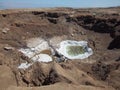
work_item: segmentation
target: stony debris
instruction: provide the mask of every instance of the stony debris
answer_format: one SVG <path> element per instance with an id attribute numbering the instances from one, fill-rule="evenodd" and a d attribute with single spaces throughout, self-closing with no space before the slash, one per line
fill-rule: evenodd
<path id="1" fill-rule="evenodd" d="M 91 69 L 92 69 L 92 70 L 94 74 L 94 76 L 95 74 L 97 78 L 102 80 L 106 80 L 106 77 L 107 79 L 109 72 L 110 74 L 110 65 L 105 64 L 101 62 L 98 62 L 94 64 Z"/>

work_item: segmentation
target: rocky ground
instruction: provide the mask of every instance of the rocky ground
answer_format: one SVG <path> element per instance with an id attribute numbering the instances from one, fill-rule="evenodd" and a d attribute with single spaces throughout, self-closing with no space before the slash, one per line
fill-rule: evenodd
<path id="1" fill-rule="evenodd" d="M 66 90 L 89 90 L 120 90 L 120 6 L 115 8 L 105 8 L 83 9 L 62 8 L 44 9 L 26 9 L 4 10 L 0 10 L 0 86 L 1 90 L 7 89 L 8 90 Z M 52 62 L 47 63 L 43 63 L 37 62 L 28 68 L 24 70 L 22 69 L 18 69 L 18 66 L 23 62 L 32 62 L 29 58 L 24 56 L 18 49 L 26 47 L 26 40 L 32 38 L 36 38 L 39 37 L 47 40 L 54 44 L 56 44 L 63 40 L 79 40 L 77 41 L 83 40 L 87 41 L 89 45 L 93 50 L 94 54 L 88 58 L 83 60 L 68 60 L 65 62 L 56 62 L 56 59 Z"/>

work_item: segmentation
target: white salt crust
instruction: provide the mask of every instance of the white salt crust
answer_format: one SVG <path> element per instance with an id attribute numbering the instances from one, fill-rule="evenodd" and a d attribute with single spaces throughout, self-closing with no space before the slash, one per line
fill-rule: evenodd
<path id="1" fill-rule="evenodd" d="M 29 40 L 28 40 L 27 44 L 27 48 L 22 48 L 18 50 L 23 53 L 23 54 L 29 58 L 32 58 L 30 59 L 34 61 L 32 62 L 38 62 L 36 61 L 41 62 L 51 62 L 52 60 L 52 59 L 49 55 L 45 54 L 41 54 L 40 52 L 44 50 L 50 49 L 50 48 L 47 41 L 44 40 L 40 38 L 33 38 Z M 18 68 L 23 69 L 25 69 L 32 65 L 33 64 L 23 63 L 19 66 L 18 67 Z"/>
<path id="2" fill-rule="evenodd" d="M 60 48 L 56 50 L 59 52 L 59 53 L 63 55 L 69 59 L 83 59 L 88 58 L 91 54 L 92 56 L 93 52 L 91 48 L 89 48 L 86 41 L 77 41 L 69 40 L 65 40 L 67 41 L 62 41 L 60 44 Z M 79 54 L 76 56 L 72 56 L 67 53 L 67 49 L 65 48 L 68 46 L 81 46 L 86 49 L 86 52 L 83 54 Z"/>

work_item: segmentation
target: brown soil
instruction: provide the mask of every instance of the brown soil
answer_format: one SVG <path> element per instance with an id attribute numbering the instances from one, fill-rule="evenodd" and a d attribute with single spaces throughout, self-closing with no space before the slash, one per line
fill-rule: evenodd
<path id="1" fill-rule="evenodd" d="M 120 90 L 120 8 L 118 7 L 116 8 L 112 8 L 80 9 L 64 8 L 42 9 L 26 9 L 4 10 L 0 10 L 0 69 L 0 89 L 17 90 L 57 90 L 86 90 Z M 42 63 L 36 62 L 26 70 L 22 70 L 17 68 L 21 63 L 26 61 L 31 62 L 32 61 L 17 50 L 17 49 L 26 47 L 26 43 L 25 40 L 29 39 L 34 37 L 39 37 L 50 40 L 50 39 L 60 37 L 64 40 L 66 39 L 73 40 L 84 40 L 88 41 L 89 46 L 94 50 L 94 54 L 88 58 L 83 60 L 69 60 L 65 62 L 61 62 L 59 63 L 54 61 L 49 63 Z M 42 51 L 45 53 L 51 53 L 48 51 Z M 12 47 L 10 49 L 5 47 Z M 57 42 L 57 40 L 52 43 Z"/>

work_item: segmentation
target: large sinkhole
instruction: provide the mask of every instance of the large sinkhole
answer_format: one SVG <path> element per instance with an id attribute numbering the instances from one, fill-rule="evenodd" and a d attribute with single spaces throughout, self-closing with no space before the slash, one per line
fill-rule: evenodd
<path id="1" fill-rule="evenodd" d="M 55 11 L 51 12 L 47 11 L 31 11 L 11 14 L 11 13 L 3 15 L 4 14 L 0 15 L 1 20 L 0 25 L 2 26 L 0 29 L 2 31 L 0 34 L 0 40 L 2 49 L 0 49 L 3 54 L 1 55 L 0 64 L 4 64 L 10 67 L 13 71 L 16 77 L 16 79 L 18 86 L 29 86 L 33 87 L 34 86 L 38 86 L 54 84 L 60 82 L 75 83 L 74 76 L 80 67 L 76 67 L 75 66 L 75 69 L 73 64 L 69 64 L 69 61 L 73 61 L 76 62 L 77 60 L 86 63 L 94 63 L 91 61 L 95 61 L 99 60 L 103 61 L 116 60 L 120 54 L 119 55 L 120 43 L 120 24 L 119 15 L 107 15 L 96 13 L 96 15 L 94 15 L 89 12 L 83 15 L 83 11 L 76 10 L 75 12 L 71 11 L 66 12 L 59 12 Z M 78 72 L 78 77 L 81 76 L 78 80 L 80 80 L 76 82 L 80 82 L 82 76 L 82 78 L 86 78 L 86 74 L 79 75 L 80 72 Z M 68 77 L 67 74 L 63 74 L 67 72 L 69 76 Z M 71 73 L 75 71 L 74 75 Z M 91 83 L 89 84 L 93 85 L 95 84 Z M 83 82 L 87 82 L 89 81 L 85 81 Z M 69 71 L 74 70 L 71 72 Z"/>
<path id="2" fill-rule="evenodd" d="M 98 52 L 100 52 L 100 49 L 107 50 L 107 49 L 111 50 L 115 49 L 119 49 L 120 43 L 119 44 L 120 39 L 118 35 L 116 34 L 117 30 L 114 26 L 118 27 L 117 21 L 115 22 L 114 23 L 114 19 L 106 20 L 102 19 L 98 19 L 92 16 L 91 16 L 70 17 L 66 15 L 65 18 L 60 18 L 62 14 L 57 14 L 57 18 L 55 15 L 50 14 L 50 17 L 48 13 L 48 19 L 49 23 L 53 23 L 50 25 L 52 25 L 50 29 L 54 28 L 57 29 L 56 27 L 61 25 L 63 27 L 63 24 L 60 24 L 64 22 L 67 28 L 62 28 L 64 29 L 59 33 L 62 34 L 60 35 L 65 34 L 65 37 L 63 38 L 60 36 L 58 36 L 59 34 L 54 31 L 49 32 L 44 32 L 43 29 L 40 35 L 44 38 L 42 38 L 38 37 L 27 40 L 27 44 L 25 48 L 20 48 L 19 51 L 20 52 L 26 57 L 30 59 L 32 61 L 28 62 L 20 63 L 18 67 L 19 71 L 21 74 L 20 75 L 16 74 L 16 76 L 22 77 L 20 78 L 20 82 L 18 78 L 18 83 L 21 87 L 22 83 L 26 83 L 27 86 L 37 86 L 48 85 L 63 81 L 69 83 L 73 83 L 71 80 L 58 73 L 55 68 L 54 69 L 51 65 L 54 61 L 58 63 L 63 62 L 67 60 L 73 60 L 77 59 L 85 61 L 83 60 L 87 58 L 88 58 L 92 55 L 96 54 L 96 50 Z M 43 67 L 51 68 L 45 71 L 44 72 Z M 45 35 L 49 35 L 50 39 L 46 39 L 48 38 L 44 36 L 45 33 L 47 34 Z M 67 33 L 65 30 L 68 28 L 69 29 Z M 73 26 L 69 23 L 73 23 L 75 24 Z M 52 38 L 51 37 L 54 37 L 54 39 L 53 40 L 49 40 Z M 44 14 L 45 13 L 42 13 L 42 18 Z M 54 23 L 50 21 L 55 21 L 55 23 Z M 77 40 L 73 40 L 77 38 L 79 39 Z M 68 27 L 69 24 L 72 26 L 70 26 Z M 39 36 L 39 32 L 38 35 L 36 36 Z M 36 16 L 38 15 L 36 14 L 35 14 Z M 60 30 L 56 31 L 59 32 L 59 31 Z M 105 39 L 106 41 L 106 42 L 104 41 Z M 46 30 L 48 29 L 47 27 Z M 43 36 L 42 35 L 43 32 Z"/>

